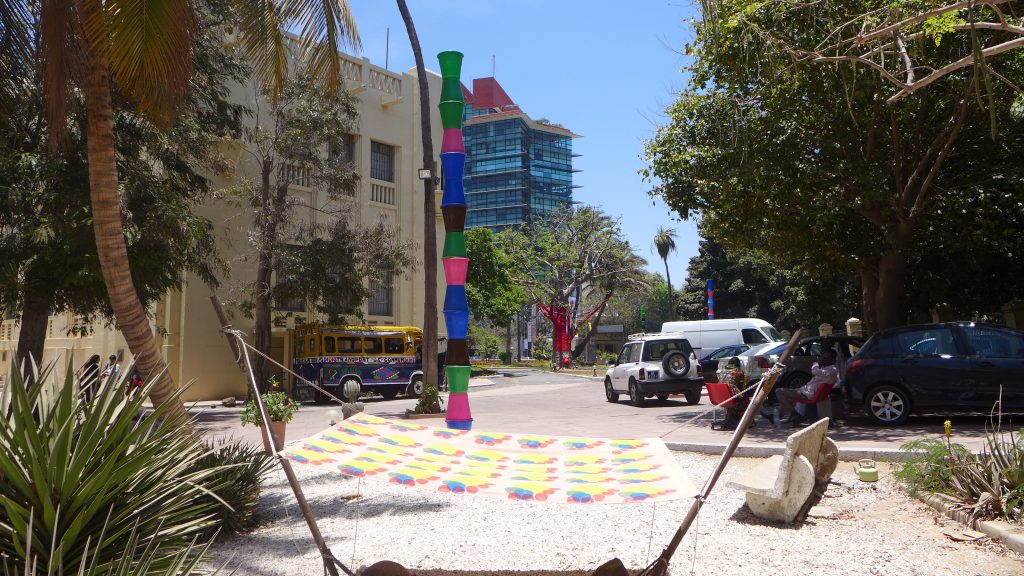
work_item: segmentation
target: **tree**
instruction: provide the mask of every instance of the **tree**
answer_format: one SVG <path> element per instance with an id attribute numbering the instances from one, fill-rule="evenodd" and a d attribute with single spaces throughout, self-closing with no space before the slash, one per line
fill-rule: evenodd
<path id="1" fill-rule="evenodd" d="M 399 242 L 394 230 L 380 222 L 370 226 L 355 225 L 353 196 L 358 177 L 347 160 L 352 155 L 345 137 L 355 129 L 356 111 L 351 96 L 339 88 L 319 86 L 300 70 L 289 79 L 276 99 L 269 98 L 269 111 L 264 117 L 258 108 L 253 127 L 244 129 L 247 150 L 259 167 L 259 182 L 244 182 L 232 192 L 254 209 L 253 229 L 249 236 L 257 264 L 255 280 L 244 285 L 241 306 L 255 318 L 254 347 L 263 354 L 270 355 L 273 304 L 290 301 L 311 302 L 330 322 L 339 323 L 347 316 L 361 317 L 361 306 L 370 294 L 365 284 L 368 278 L 382 282 L 411 266 L 411 246 Z M 267 382 L 270 373 L 264 356 L 259 356 L 253 360 L 253 371 L 260 386 Z M 307 205 L 301 197 L 288 193 L 293 185 L 309 187 L 320 194 L 310 196 L 316 204 Z M 306 220 L 297 216 L 297 207 L 319 216 Z"/>
<path id="2" fill-rule="evenodd" d="M 0 309 L 6 315 L 20 313 L 20 330 L 16 358 L 42 360 L 49 315 L 70 312 L 81 320 L 68 328 L 77 333 L 85 333 L 98 318 L 112 319 L 112 312 L 99 266 L 90 213 L 83 102 L 78 96 L 69 102 L 65 146 L 56 153 L 48 153 L 46 142 L 46 113 L 39 74 L 29 80 L 12 84 L 0 92 L 0 162 L 0 256 Z M 212 145 L 215 139 L 238 131 L 241 108 L 228 102 L 225 83 L 243 78 L 244 70 L 235 53 L 224 49 L 219 28 L 226 14 L 205 10 L 197 27 L 193 88 L 174 123 L 164 130 L 135 112 L 130 104 L 115 95 L 114 104 L 115 145 L 121 174 L 127 252 L 139 298 L 147 308 L 169 290 L 180 288 L 185 270 L 214 286 L 221 264 L 217 258 L 210 222 L 192 212 L 207 196 L 210 184 L 198 171 L 215 172 L 223 167 Z M 145 230 L 169 230 L 171 234 L 144 234 Z"/>
<path id="3" fill-rule="evenodd" d="M 659 273 L 645 273 L 646 279 L 642 282 L 631 285 L 618 292 L 609 299 L 602 321 L 607 324 L 623 324 L 625 334 L 649 331 L 658 331 L 664 322 L 673 320 L 677 317 L 666 280 Z M 643 306 L 648 326 L 645 328 L 641 318 L 641 306 Z"/>
<path id="4" fill-rule="evenodd" d="M 180 400 L 172 400 L 175 388 L 133 282 L 122 219 L 115 140 L 113 86 L 145 116 L 163 124 L 171 120 L 189 90 L 197 13 L 189 2 L 142 3 L 125 0 L 78 0 L 62 2 L 40 2 L 38 10 L 29 9 L 24 2 L 4 1 L 4 48 L 0 68 L 6 75 L 32 69 L 31 61 L 41 62 L 50 143 L 56 150 L 65 138 L 67 105 L 76 88 L 83 96 L 91 206 L 97 255 L 113 313 L 144 379 L 157 381 L 149 393 L 154 405 L 173 402 L 167 418 L 182 422 L 186 415 Z M 338 47 L 347 40 L 358 46 L 358 35 L 346 0 L 337 0 L 309 3 L 285 1 L 261 2 L 230 1 L 238 16 L 232 20 L 258 79 L 277 95 L 282 88 L 288 65 L 285 29 L 301 29 L 300 46 L 315 78 L 331 84 L 338 83 L 341 65 Z"/>
<path id="5" fill-rule="evenodd" d="M 508 230 L 499 235 L 500 242 L 515 264 L 515 278 L 534 302 L 540 302 L 548 317 L 557 317 L 554 341 L 556 352 L 566 353 L 569 342 L 583 324 L 593 317 L 592 326 L 598 326 L 609 299 L 620 290 L 643 283 L 645 261 L 637 255 L 622 235 L 617 222 L 595 208 L 583 206 L 566 208 L 550 214 L 548 218 L 536 221 L 524 228 Z M 576 358 L 582 353 L 593 330 L 571 351 L 570 358 Z M 590 310 L 583 310 L 584 299 L 591 293 L 598 294 L 598 303 Z"/>
<path id="6" fill-rule="evenodd" d="M 489 228 L 475 228 L 465 232 L 467 253 L 471 263 L 467 275 L 466 283 L 467 301 L 475 318 L 485 319 L 495 326 L 506 328 L 506 352 L 511 358 L 511 326 L 526 299 L 526 294 L 516 282 L 512 273 L 513 263 L 509 255 L 496 243 L 494 234 Z"/>
<path id="7" fill-rule="evenodd" d="M 906 322 L 910 313 L 902 302 L 909 257 L 921 220 L 939 207 L 937 189 L 963 195 L 995 165 L 1003 165 L 1022 152 L 992 140 L 989 128 L 990 113 L 1009 131 L 1023 128 L 1013 117 L 1014 90 L 1005 82 L 990 88 L 984 109 L 970 104 L 984 79 L 980 69 L 960 68 L 911 97 L 890 102 L 890 83 L 844 59 L 825 67 L 793 56 L 794 46 L 808 47 L 822 41 L 822 31 L 840 28 L 869 3 L 815 3 L 815 9 L 740 1 L 708 3 L 691 50 L 696 56 L 690 83 L 669 110 L 672 120 L 647 144 L 645 176 L 655 183 L 654 192 L 686 218 L 699 218 L 707 236 L 729 248 L 760 248 L 776 259 L 799 262 L 813 272 L 829 268 L 856 272 L 861 280 L 863 315 L 869 330 Z M 935 66 L 956 56 L 963 44 L 943 41 L 937 46 L 918 41 L 919 64 Z M 985 67 L 1017 83 L 1024 75 L 1019 56 Z M 959 150 L 971 151 L 968 174 L 943 169 L 958 156 Z"/>
<path id="8" fill-rule="evenodd" d="M 437 259 L 434 178 L 424 179 L 424 338 L 422 351 L 424 378 L 424 393 L 420 399 L 418 407 L 421 413 L 440 413 L 440 406 L 437 396 L 437 317 Z M 421 49 L 413 21 L 405 0 L 396 0 L 406 28 L 415 59 L 419 89 L 422 149 L 422 167 L 431 170 L 432 175 L 435 171 L 435 165 L 432 140 L 429 87 Z"/>
<path id="9" fill-rule="evenodd" d="M 664 262 L 668 289 L 669 300 L 671 301 L 671 293 L 672 287 L 671 282 L 671 278 L 667 259 L 670 253 L 676 250 L 676 245 L 675 240 L 677 236 L 676 231 L 672 228 L 667 228 L 659 227 L 654 237 L 653 242 L 659 255 Z"/>

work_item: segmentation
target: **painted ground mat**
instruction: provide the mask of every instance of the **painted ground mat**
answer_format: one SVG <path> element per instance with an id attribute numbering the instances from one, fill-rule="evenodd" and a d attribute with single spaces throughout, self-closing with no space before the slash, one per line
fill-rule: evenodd
<path id="1" fill-rule="evenodd" d="M 341 474 L 453 494 L 490 496 L 522 501 L 582 503 L 628 503 L 671 500 L 694 497 L 697 490 L 660 439 L 604 439 L 456 430 L 404 423 L 365 414 L 360 414 L 294 444 L 280 453 L 294 462 L 337 469 Z"/>

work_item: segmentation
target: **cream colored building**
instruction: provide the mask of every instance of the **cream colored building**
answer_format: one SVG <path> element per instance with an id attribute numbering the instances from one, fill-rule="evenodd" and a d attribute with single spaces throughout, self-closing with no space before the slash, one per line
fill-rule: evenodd
<path id="1" fill-rule="evenodd" d="M 345 56 L 343 67 L 346 88 L 358 98 L 358 128 L 352 136 L 354 165 L 361 177 L 355 195 L 355 217 L 364 223 L 382 220 L 393 227 L 402 241 L 414 244 L 415 269 L 393 277 L 392 286 L 373 286 L 376 296 L 363 306 L 368 324 L 423 326 L 424 283 L 422 253 L 424 233 L 423 182 L 417 178 L 422 159 L 418 82 L 413 68 L 409 73 L 395 73 L 371 64 L 369 60 Z M 246 395 L 246 381 L 234 362 L 210 302 L 211 289 L 192 275 L 186 275 L 184 288 L 167 294 L 153 309 L 153 321 L 171 374 L 177 383 L 192 383 L 184 398 L 188 400 L 209 400 Z M 247 237 L 252 224 L 252 213 L 222 200 L 210 199 L 199 212 L 212 221 L 217 232 L 221 257 L 230 264 L 230 277 L 222 279 L 221 300 L 229 301 L 230 288 L 254 280 L 256 267 L 254 258 L 243 259 L 250 248 Z M 120 333 L 105 326 L 94 326 L 91 335 L 84 337 L 68 335 L 78 320 L 70 315 L 51 316 L 43 361 L 62 371 L 70 361 L 79 364 L 94 353 L 104 358 L 115 353 L 130 361 L 130 353 Z M 213 189 L 229 188 L 245 178 L 258 181 L 259 171 L 254 156 L 246 152 L 242 141 L 228 141 L 219 147 L 235 168 L 230 174 L 212 176 Z M 296 309 L 274 311 L 273 356 L 286 366 L 290 365 L 290 329 L 297 320 L 317 320 L 314 315 Z M 18 335 L 17 320 L 7 320 L 0 324 L 0 374 L 8 374 Z M 442 128 L 436 105 L 440 93 L 441 77 L 428 70 L 435 159 L 439 152 Z M 307 207 L 324 204 L 317 191 L 301 186 L 291 186 L 290 193 L 305 201 Z M 435 196 L 438 258 L 444 235 L 440 209 L 441 190 Z M 234 327 L 251 334 L 253 321 L 229 308 Z M 444 321 L 440 311 L 444 295 L 444 279 L 439 262 L 438 289 L 439 331 L 444 334 Z M 232 96 L 253 105 L 255 91 L 252 86 L 238 86 Z M 297 208 L 297 217 L 312 220 L 325 217 L 311 208 Z"/>

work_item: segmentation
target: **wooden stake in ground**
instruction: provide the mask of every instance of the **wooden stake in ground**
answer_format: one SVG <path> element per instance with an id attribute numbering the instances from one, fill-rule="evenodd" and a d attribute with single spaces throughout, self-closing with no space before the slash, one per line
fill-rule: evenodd
<path id="1" fill-rule="evenodd" d="M 246 376 L 251 388 L 250 393 L 259 411 L 263 435 L 269 439 L 275 455 L 285 474 L 312 536 L 322 557 L 325 572 L 331 576 L 339 576 L 338 567 L 349 576 L 356 576 L 353 572 L 337 559 L 327 545 L 320 531 L 314 515 L 305 498 L 299 482 L 289 461 L 276 454 L 284 448 L 281 439 L 276 436 L 269 425 L 269 418 L 262 400 L 248 354 L 239 332 L 231 329 L 230 324 L 225 324 L 221 329 L 229 339 L 233 352 L 241 350 L 245 352 L 234 357 L 242 360 L 241 367 Z M 211 300 L 216 312 L 222 323 L 228 318 L 217 295 L 212 295 Z"/>

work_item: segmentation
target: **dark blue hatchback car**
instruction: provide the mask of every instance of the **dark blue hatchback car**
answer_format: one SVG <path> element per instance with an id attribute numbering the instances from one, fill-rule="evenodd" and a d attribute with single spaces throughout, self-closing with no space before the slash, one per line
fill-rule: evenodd
<path id="1" fill-rule="evenodd" d="M 900 424 L 913 412 L 930 411 L 990 411 L 1002 397 L 1002 409 L 1009 411 L 1024 409 L 1024 332 L 994 325 L 966 322 L 955 322 L 901 327 L 879 332 L 872 336 L 847 365 L 843 388 L 848 410 L 861 410 L 878 423 L 891 425 Z"/>

